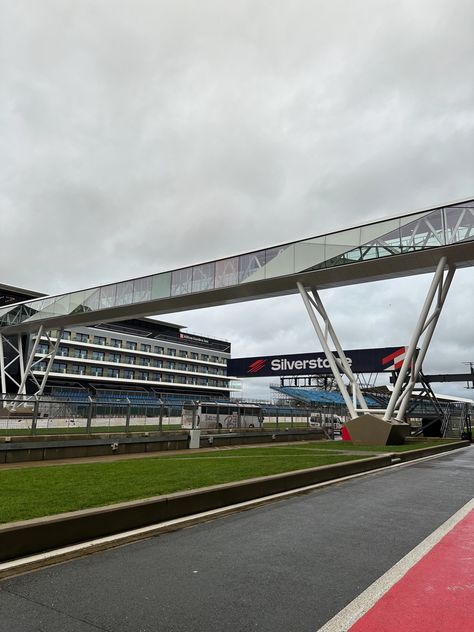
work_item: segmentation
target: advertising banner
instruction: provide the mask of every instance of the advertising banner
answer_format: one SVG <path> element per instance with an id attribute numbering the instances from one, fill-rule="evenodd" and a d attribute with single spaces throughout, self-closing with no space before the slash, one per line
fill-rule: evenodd
<path id="1" fill-rule="evenodd" d="M 301 354 L 290 354 L 229 359 L 227 363 L 227 372 L 229 376 L 242 378 L 253 377 L 288 376 L 307 375 L 322 375 L 331 373 L 329 363 L 324 353 L 320 352 Z M 401 367 L 406 353 L 406 347 L 389 347 L 382 348 L 351 350 L 344 351 L 353 373 L 373 373 L 387 371 L 395 371 Z"/>

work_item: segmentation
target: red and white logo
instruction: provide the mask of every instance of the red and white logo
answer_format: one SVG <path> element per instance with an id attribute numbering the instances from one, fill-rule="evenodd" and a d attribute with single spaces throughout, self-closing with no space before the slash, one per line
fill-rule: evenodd
<path id="1" fill-rule="evenodd" d="M 264 367 L 266 363 L 266 359 L 258 359 L 250 364 L 247 370 L 247 373 L 251 373 L 254 374 L 259 372 Z"/>
<path id="2" fill-rule="evenodd" d="M 383 368 L 386 371 L 392 371 L 400 369 L 402 365 L 406 355 L 407 347 L 401 347 L 391 354 L 382 359 L 382 365 L 390 365 Z"/>

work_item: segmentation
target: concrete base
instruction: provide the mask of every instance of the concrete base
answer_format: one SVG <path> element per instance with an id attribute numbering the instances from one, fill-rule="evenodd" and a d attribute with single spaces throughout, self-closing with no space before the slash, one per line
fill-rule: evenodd
<path id="1" fill-rule="evenodd" d="M 189 447 L 191 449 L 196 449 L 200 448 L 200 442 L 201 430 L 199 429 L 193 429 L 189 431 L 189 438 L 190 436 Z"/>
<path id="2" fill-rule="evenodd" d="M 392 445 L 403 444 L 405 437 L 409 435 L 410 429 L 410 425 L 396 420 L 386 421 L 380 416 L 369 414 L 365 414 L 346 422 L 345 425 L 354 444 L 359 445 L 363 444 L 368 445 Z"/>

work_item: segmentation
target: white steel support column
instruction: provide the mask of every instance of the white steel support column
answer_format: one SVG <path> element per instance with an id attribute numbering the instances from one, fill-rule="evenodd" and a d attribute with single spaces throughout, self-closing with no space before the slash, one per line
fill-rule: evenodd
<path id="1" fill-rule="evenodd" d="M 6 381 L 5 366 L 4 349 L 3 340 L 3 336 L 4 335 L 0 334 L 0 384 L 1 394 L 6 394 Z"/>
<path id="2" fill-rule="evenodd" d="M 327 359 L 339 389 L 352 419 L 358 416 L 357 411 L 345 384 L 342 379 L 341 371 L 347 376 L 351 383 L 353 391 L 356 394 L 362 408 L 366 408 L 367 406 L 356 380 L 329 319 L 316 290 L 312 290 L 314 298 L 310 296 L 302 284 L 298 281 L 297 286 L 301 295 L 309 316 Z M 337 353 L 339 357 L 335 357 L 328 344 L 328 336 L 336 348 Z M 324 332 L 321 326 L 315 311 L 320 315 L 324 322 Z"/>
<path id="3" fill-rule="evenodd" d="M 359 407 L 365 409 L 367 408 L 367 404 L 356 378 L 347 359 L 337 336 L 327 313 L 317 291 L 314 287 L 312 291 L 314 302 L 310 300 L 316 308 L 319 313 L 324 320 L 328 332 L 338 355 L 335 359 L 337 364 L 343 371 L 346 376 L 350 380 L 352 389 L 352 399 L 355 408 L 356 406 L 356 402 L 359 401 Z"/>
<path id="4" fill-rule="evenodd" d="M 56 356 L 57 351 L 61 342 L 63 332 L 63 328 L 58 331 L 56 342 L 53 344 L 48 333 L 46 334 L 48 341 L 49 346 L 53 348 L 48 352 L 49 358 L 47 367 L 45 373 L 39 386 L 39 390 L 35 393 L 35 397 L 36 396 L 42 395 Z"/>
<path id="5" fill-rule="evenodd" d="M 20 372 L 20 379 L 22 382 L 25 375 L 24 357 L 23 350 L 22 334 L 17 334 L 18 359 Z M 26 393 L 26 388 L 24 388 L 23 393 Z"/>
<path id="6" fill-rule="evenodd" d="M 16 336 L 17 340 L 16 346 L 6 337 L 0 334 L 0 382 L 2 393 L 6 395 L 6 381 L 8 377 L 16 386 L 19 390 L 20 384 L 12 373 L 10 367 L 14 366 L 17 361 L 19 363 L 20 373 L 20 381 L 23 375 L 22 350 L 21 334 Z M 10 347 L 13 351 L 12 357 L 8 363 L 6 361 L 5 350 L 6 346 Z"/>
<path id="7" fill-rule="evenodd" d="M 23 358 L 23 349 L 21 335 L 18 335 L 17 348 L 7 339 L 3 337 L 3 343 L 6 342 L 15 350 L 15 357 L 6 365 L 4 361 L 2 338 L 0 333 L 0 367 L 2 370 L 1 380 L 2 390 L 6 390 L 6 375 L 16 384 L 18 389 L 17 393 L 11 401 L 10 406 L 14 411 L 21 403 L 37 398 L 37 396 L 42 395 L 50 372 L 52 368 L 62 337 L 63 329 L 60 329 L 55 342 L 52 341 L 48 332 L 44 332 L 44 327 L 41 325 L 36 333 L 36 337 L 31 348 L 25 368 Z M 48 341 L 48 352 L 39 359 L 34 360 L 43 334 L 45 334 Z M 33 370 L 36 365 L 46 359 L 48 360 L 46 371 L 42 378 L 40 383 L 34 374 Z M 20 377 L 20 382 L 7 372 L 8 367 L 16 361 L 19 361 Z M 29 377 L 36 385 L 37 389 L 34 395 L 26 396 L 26 384 Z"/>
<path id="8" fill-rule="evenodd" d="M 43 332 L 43 325 L 40 325 L 32 348 L 25 368 L 21 377 L 21 383 L 19 387 L 18 393 L 23 395 L 26 391 L 26 382 L 31 370 L 39 343 Z"/>
<path id="9" fill-rule="evenodd" d="M 403 421 L 407 406 L 423 361 L 427 351 L 455 272 L 455 266 L 449 266 L 446 278 L 444 276 L 447 258 L 441 257 L 434 275 L 403 363 L 396 382 L 383 419 L 389 421 L 398 407 L 397 420 Z M 416 361 L 415 358 L 416 352 L 420 339 L 425 333 Z M 404 386 L 410 367 L 411 371 L 408 384 Z M 430 316 L 430 311 L 436 298 L 436 305 Z"/>
<path id="10" fill-rule="evenodd" d="M 449 268 L 444 281 L 440 282 L 437 295 L 436 306 L 432 314 L 425 324 L 423 342 L 417 355 L 414 365 L 411 370 L 408 384 L 405 388 L 397 403 L 399 407 L 398 412 L 396 417 L 398 421 L 403 421 L 409 403 L 410 397 L 416 384 L 418 376 L 422 367 L 424 359 L 428 350 L 433 334 L 436 327 L 450 287 L 455 271 L 455 266 Z"/>

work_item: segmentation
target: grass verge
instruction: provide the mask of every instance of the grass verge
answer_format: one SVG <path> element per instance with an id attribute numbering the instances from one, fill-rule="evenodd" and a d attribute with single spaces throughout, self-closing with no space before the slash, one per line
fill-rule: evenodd
<path id="1" fill-rule="evenodd" d="M 225 449 L 177 455 L 162 455 L 152 458 L 65 465 L 55 465 L 6 470 L 0 471 L 0 523 L 27 519 L 143 498 L 218 484 L 342 462 L 362 458 L 357 455 L 346 453 L 353 451 L 379 453 L 439 445 L 439 442 L 422 442 L 401 446 L 354 446 L 349 442 L 318 441 L 316 442 L 284 446 Z"/>
<path id="2" fill-rule="evenodd" d="M 230 450 L 219 452 L 164 457 L 84 464 L 15 469 L 0 471 L 0 523 L 22 520 L 64 512 L 94 507 L 218 484 L 341 462 L 359 458 L 353 455 L 319 453 L 308 450 L 295 450 L 280 448 Z"/>

